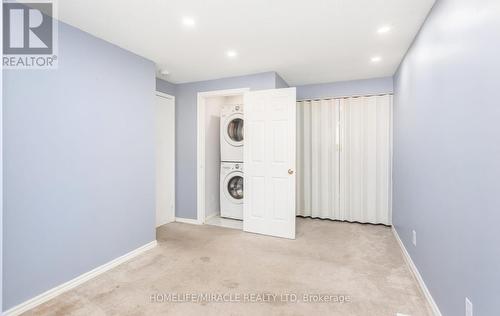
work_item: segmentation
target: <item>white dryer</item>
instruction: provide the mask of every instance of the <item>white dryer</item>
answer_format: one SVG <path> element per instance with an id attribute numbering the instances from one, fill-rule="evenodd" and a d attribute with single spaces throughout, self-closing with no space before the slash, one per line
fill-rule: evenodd
<path id="1" fill-rule="evenodd" d="M 239 104 L 237 105 L 228 105 L 223 107 L 221 111 L 220 124 L 220 135 L 221 161 L 238 162 L 243 162 L 243 156 L 244 120 L 243 111 L 243 105 Z"/>
<path id="2" fill-rule="evenodd" d="M 243 170 L 243 163 L 225 162 L 221 162 L 220 187 L 220 203 L 221 217 L 243 220 L 243 199 L 244 195 L 243 186 L 244 181 Z"/>

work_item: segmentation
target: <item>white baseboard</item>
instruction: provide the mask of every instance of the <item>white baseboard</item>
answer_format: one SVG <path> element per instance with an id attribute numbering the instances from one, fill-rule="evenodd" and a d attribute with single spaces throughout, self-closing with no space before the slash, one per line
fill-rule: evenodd
<path id="1" fill-rule="evenodd" d="M 161 226 L 165 225 L 169 223 L 175 222 L 175 218 L 176 217 L 167 219 L 159 224 L 156 224 L 156 228 L 160 227 Z"/>
<path id="2" fill-rule="evenodd" d="M 392 230 L 395 237 L 400 247 L 406 262 L 418 283 L 428 302 L 435 316 L 442 316 L 442 315 L 437 305 L 427 287 L 424 281 L 417 268 L 400 238 L 394 226 L 392 226 Z"/>
<path id="3" fill-rule="evenodd" d="M 209 215 L 206 217 L 204 222 L 206 223 L 207 222 L 211 219 L 220 215 L 221 214 L 216 213 L 212 213 L 214 214 Z"/>
<path id="4" fill-rule="evenodd" d="M 19 315 L 51 299 L 105 272 L 137 256 L 144 252 L 153 248 L 157 245 L 157 241 L 155 240 L 138 248 L 105 264 L 98 267 L 75 278 L 49 290 L 5 311 L 3 315 Z"/>
<path id="5" fill-rule="evenodd" d="M 177 222 L 191 224 L 197 225 L 201 225 L 203 223 L 196 219 L 192 219 L 176 217 L 175 220 Z"/>

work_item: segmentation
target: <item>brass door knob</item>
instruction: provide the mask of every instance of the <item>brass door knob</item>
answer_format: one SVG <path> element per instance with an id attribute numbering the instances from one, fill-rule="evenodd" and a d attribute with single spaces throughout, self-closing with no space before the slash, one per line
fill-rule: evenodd
<path id="1" fill-rule="evenodd" d="M 291 169 L 288 169 L 288 174 L 291 175 L 295 172 Z"/>

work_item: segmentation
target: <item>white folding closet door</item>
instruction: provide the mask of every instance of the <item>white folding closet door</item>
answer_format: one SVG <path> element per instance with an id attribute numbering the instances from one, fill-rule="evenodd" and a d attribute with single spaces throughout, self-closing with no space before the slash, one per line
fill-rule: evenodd
<path id="1" fill-rule="evenodd" d="M 340 212 L 344 214 L 343 220 L 371 223 L 391 224 L 391 207 L 390 203 L 391 179 L 391 169 L 392 135 L 391 128 L 392 106 L 392 96 L 379 96 L 340 99 L 340 129 L 341 133 L 340 156 Z"/>
<path id="2" fill-rule="evenodd" d="M 297 215 L 324 218 L 344 219 L 344 215 L 340 211 L 339 205 L 340 181 L 339 168 L 340 164 L 339 159 L 339 99 L 334 99 L 297 102 L 298 118 L 297 126 L 298 140 L 297 163 L 298 168 L 297 177 Z"/>
<path id="3" fill-rule="evenodd" d="M 295 192 L 296 134 L 296 93 L 295 88 L 287 88 L 249 92 L 245 93 L 244 103 L 245 127 L 244 166 L 245 170 L 244 183 L 245 194 L 243 227 L 244 231 L 295 239 Z"/>

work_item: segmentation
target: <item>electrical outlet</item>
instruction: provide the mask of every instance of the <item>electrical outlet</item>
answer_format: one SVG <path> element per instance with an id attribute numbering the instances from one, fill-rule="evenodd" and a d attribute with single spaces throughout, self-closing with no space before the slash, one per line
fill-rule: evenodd
<path id="1" fill-rule="evenodd" d="M 465 315 L 468 316 L 473 316 L 473 305 L 469 298 L 465 297 Z"/>
<path id="2" fill-rule="evenodd" d="M 416 232 L 414 229 L 412 232 L 412 242 L 415 247 L 417 242 L 417 237 Z"/>

